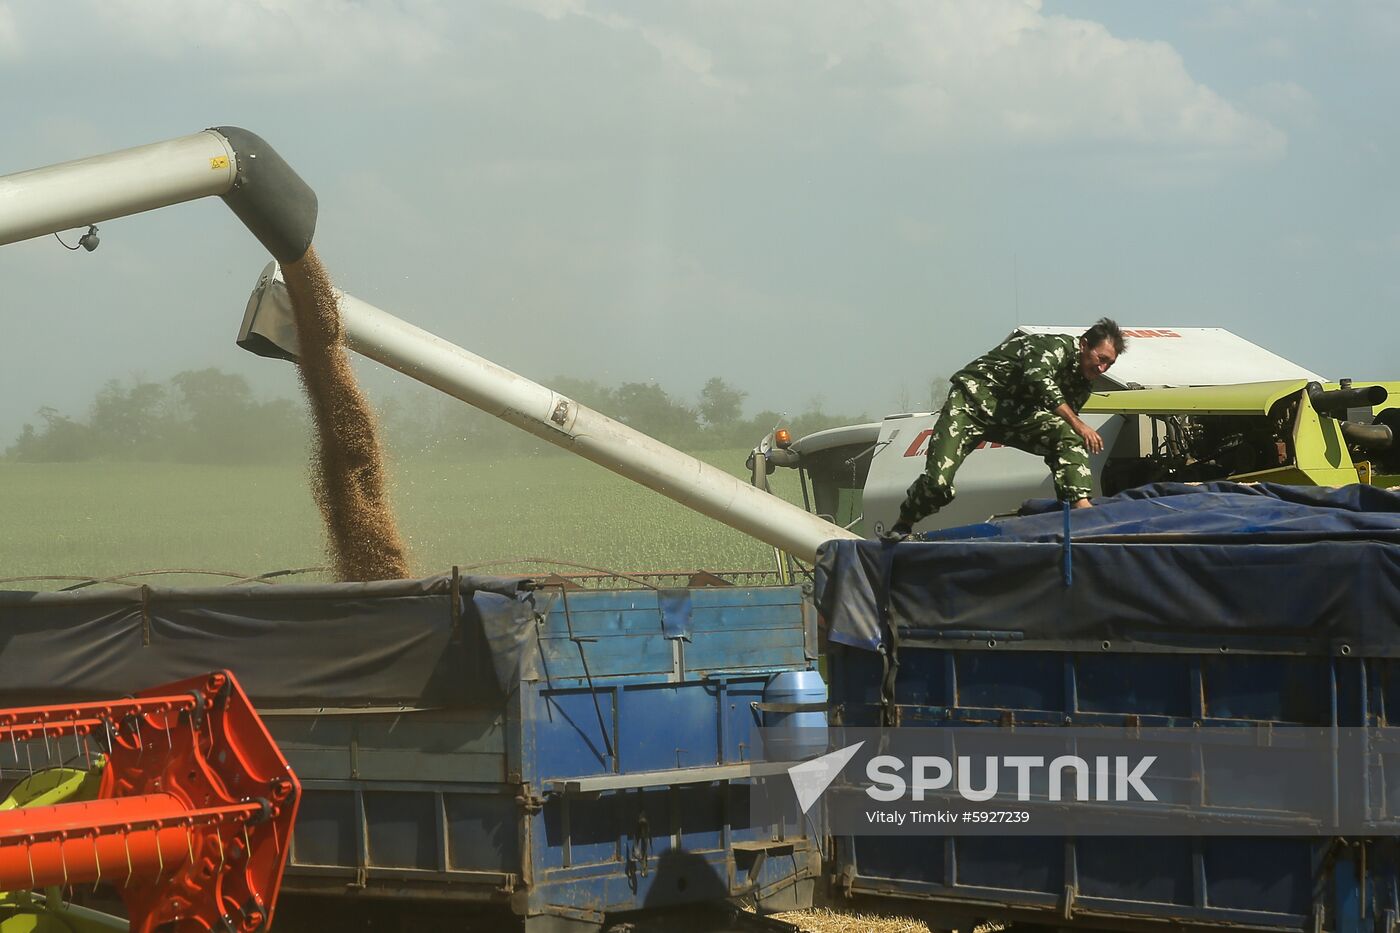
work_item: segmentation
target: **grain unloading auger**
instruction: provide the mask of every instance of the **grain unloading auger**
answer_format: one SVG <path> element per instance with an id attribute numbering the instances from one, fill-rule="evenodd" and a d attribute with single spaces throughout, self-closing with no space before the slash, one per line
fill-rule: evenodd
<path id="1" fill-rule="evenodd" d="M 233 676 L 222 670 L 153 689 L 125 699 L 0 710 L 0 759 L 6 773 L 24 776 L 0 809 L 0 892 L 0 927 L 0 931 L 124 929 L 115 918 L 62 903 L 64 889 L 107 883 L 125 903 L 131 931 L 172 929 L 178 933 L 255 933 L 270 925 L 300 795 L 297 779 Z M 47 898 L 28 893 L 47 887 Z"/>
<path id="2" fill-rule="evenodd" d="M 339 308 L 349 348 L 451 395 L 801 559 L 812 561 L 821 542 L 855 535 L 557 393 L 349 296 L 342 296 Z M 0 245 L 209 196 L 220 196 L 279 262 L 302 260 L 311 244 L 317 215 L 317 196 L 261 137 L 236 127 L 219 127 L 176 139 L 0 177 Z M 261 355 L 296 358 L 295 330 L 285 289 L 271 270 L 261 278 L 246 314 L 240 344 Z"/>
<path id="3" fill-rule="evenodd" d="M 349 295 L 338 293 L 340 318 L 348 348 L 658 492 L 690 508 L 809 562 L 815 560 L 818 547 L 827 540 L 858 536 L 560 394 Z M 295 360 L 297 353 L 297 335 L 291 300 L 274 262 L 263 270 L 250 298 L 238 339 L 239 345 L 259 355 Z"/>
<path id="4" fill-rule="evenodd" d="M 284 261 L 300 260 L 310 246 L 317 215 L 316 195 L 263 139 L 243 128 L 223 126 L 179 138 L 0 177 L 0 246 L 208 196 L 220 196 L 275 258 Z"/>

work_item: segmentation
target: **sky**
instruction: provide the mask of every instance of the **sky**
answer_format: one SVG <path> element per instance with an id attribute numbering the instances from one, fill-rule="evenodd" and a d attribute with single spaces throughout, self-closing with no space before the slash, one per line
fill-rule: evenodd
<path id="1" fill-rule="evenodd" d="M 1400 254 L 1400 5 L 1389 0 L 1144 2 L 1074 0 L 679 2 L 340 0 L 0 0 L 0 176 L 232 124 L 262 135 L 319 195 L 316 247 L 340 288 L 541 382 L 559 373 L 606 382 L 652 381 L 688 399 L 713 375 L 747 391 L 746 409 L 881 414 L 919 405 L 929 387 L 1024 323 L 1080 324 L 1108 314 L 1128 326 L 1222 326 L 1329 377 L 1400 378 L 1392 356 Z M 179 371 L 212 366 L 243 374 L 268 398 L 297 393 L 292 367 L 246 354 L 233 343 L 248 295 L 269 256 L 217 198 L 101 223 L 99 250 L 68 253 L 51 237 L 0 247 L 0 450 L 43 405 L 80 417 L 106 380 L 163 380 Z M 407 387 L 364 364 L 365 389 L 380 400 Z"/>

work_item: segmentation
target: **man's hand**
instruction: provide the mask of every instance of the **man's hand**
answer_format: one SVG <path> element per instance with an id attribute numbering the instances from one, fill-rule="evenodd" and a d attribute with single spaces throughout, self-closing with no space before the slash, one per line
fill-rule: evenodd
<path id="1" fill-rule="evenodd" d="M 1101 437 L 1093 428 L 1089 427 L 1067 403 L 1063 403 L 1054 409 L 1054 413 L 1068 424 L 1080 437 L 1091 454 L 1097 454 L 1103 451 L 1103 442 Z"/>
<path id="2" fill-rule="evenodd" d="M 1085 422 L 1077 418 L 1071 424 L 1072 429 L 1078 434 L 1091 454 L 1097 454 L 1103 451 L 1103 442 L 1101 436 Z"/>

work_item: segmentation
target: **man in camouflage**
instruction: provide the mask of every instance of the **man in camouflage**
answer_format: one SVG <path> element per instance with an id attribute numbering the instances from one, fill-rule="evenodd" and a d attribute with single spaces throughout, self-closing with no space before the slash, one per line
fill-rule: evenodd
<path id="1" fill-rule="evenodd" d="M 985 439 L 1042 456 L 1051 470 L 1058 498 L 1078 508 L 1088 507 L 1092 481 L 1088 456 L 1103 451 L 1102 438 L 1077 415 L 1091 391 L 1092 381 L 1108 369 L 1125 349 L 1125 339 L 1114 321 L 1104 317 L 1078 338 L 1068 335 L 1016 335 L 953 375 L 952 386 L 929 441 L 925 470 L 909 488 L 892 533 L 898 536 L 909 535 L 914 524 L 954 500 L 953 477 L 969 453 Z"/>

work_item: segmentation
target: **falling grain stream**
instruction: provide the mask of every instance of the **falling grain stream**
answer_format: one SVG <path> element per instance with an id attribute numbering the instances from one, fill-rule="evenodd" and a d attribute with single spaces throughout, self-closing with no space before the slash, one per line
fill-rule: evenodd
<path id="1" fill-rule="evenodd" d="M 297 326 L 301 380 L 311 408 L 316 430 L 316 442 L 311 469 L 312 490 L 325 522 L 331 560 L 338 580 L 353 581 L 407 578 L 410 574 L 405 552 L 388 500 L 386 476 L 374 415 L 356 383 L 345 349 L 336 297 L 329 277 L 312 247 L 299 261 L 282 264 L 282 274 L 292 299 Z"/>

